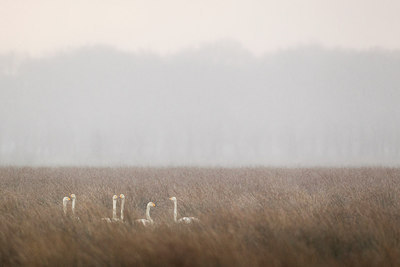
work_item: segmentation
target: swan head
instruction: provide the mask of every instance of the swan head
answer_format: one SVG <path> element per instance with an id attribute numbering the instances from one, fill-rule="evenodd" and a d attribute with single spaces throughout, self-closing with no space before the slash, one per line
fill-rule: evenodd
<path id="1" fill-rule="evenodd" d="M 156 207 L 155 203 L 151 202 L 150 203 L 149 201 L 148 206 L 152 207 Z"/>
<path id="2" fill-rule="evenodd" d="M 117 195 L 113 195 L 112 199 L 113 197 L 113 200 L 117 200 L 118 198 L 118 196 Z"/>
<path id="3" fill-rule="evenodd" d="M 169 199 L 173 201 L 177 201 L 176 197 L 170 197 Z"/>
<path id="4" fill-rule="evenodd" d="M 71 199 L 76 199 L 76 195 L 74 194 L 72 194 L 70 195 Z"/>
<path id="5" fill-rule="evenodd" d="M 124 194 L 120 194 L 119 198 L 124 199 L 125 199 L 125 195 Z"/>
<path id="6" fill-rule="evenodd" d="M 63 202 L 66 202 L 72 200 L 68 197 L 64 197 L 63 200 Z"/>

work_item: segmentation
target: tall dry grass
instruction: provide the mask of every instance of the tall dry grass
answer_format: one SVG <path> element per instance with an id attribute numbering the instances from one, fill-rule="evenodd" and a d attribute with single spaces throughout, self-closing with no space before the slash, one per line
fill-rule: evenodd
<path id="1" fill-rule="evenodd" d="M 339 169 L 287 169 L 243 168 L 239 169 L 173 168 L 1 168 L 0 173 L 0 265 L 53 266 L 122 266 L 126 265 L 145 266 L 344 266 L 400 266 L 400 170 L 383 168 Z M 111 216 L 111 195 L 124 193 L 126 197 L 125 224 L 110 224 L 102 222 L 100 218 Z M 197 216 L 201 221 L 200 225 L 175 225 L 172 220 L 172 202 L 167 199 L 171 196 L 177 196 L 179 214 L 185 216 Z M 80 222 L 63 215 L 61 199 L 69 193 L 77 194 L 77 211 Z M 145 206 L 150 200 L 158 205 L 150 211 L 155 222 L 154 227 L 146 228 L 134 225 L 134 219 L 143 218 Z"/>

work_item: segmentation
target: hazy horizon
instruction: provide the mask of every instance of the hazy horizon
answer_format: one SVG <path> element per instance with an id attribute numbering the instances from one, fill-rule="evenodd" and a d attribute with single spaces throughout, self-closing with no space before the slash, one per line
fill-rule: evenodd
<path id="1" fill-rule="evenodd" d="M 0 165 L 91 165 L 106 166 L 127 165 L 174 166 L 178 165 L 207 166 L 211 165 L 234 166 L 258 165 L 267 166 L 346 166 L 379 165 L 399 166 L 400 160 L 400 126 L 396 122 L 400 121 L 400 76 L 400 52 L 381 50 L 359 51 L 339 49 L 328 49 L 318 46 L 305 46 L 259 56 L 254 55 L 238 43 L 224 41 L 206 45 L 169 56 L 162 56 L 150 53 L 128 53 L 106 46 L 92 46 L 40 58 L 21 58 L 13 54 L 0 56 L 0 104 Z"/>

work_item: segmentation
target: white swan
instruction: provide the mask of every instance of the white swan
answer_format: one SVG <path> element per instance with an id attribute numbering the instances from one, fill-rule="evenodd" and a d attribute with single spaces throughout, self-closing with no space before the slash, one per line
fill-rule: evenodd
<path id="1" fill-rule="evenodd" d="M 75 208 L 76 200 L 76 196 L 75 194 L 71 194 L 70 197 L 72 199 L 71 210 L 72 208 L 72 213 L 75 217 Z"/>
<path id="2" fill-rule="evenodd" d="M 67 205 L 68 201 L 72 200 L 68 197 L 64 197 L 63 200 L 63 209 L 65 216 L 67 213 Z"/>
<path id="3" fill-rule="evenodd" d="M 176 197 L 175 197 L 168 198 L 174 202 L 174 221 L 177 223 L 187 223 L 187 224 L 195 222 L 199 222 L 199 219 L 194 217 L 183 217 L 178 220 L 177 217 L 177 201 Z"/>
<path id="4" fill-rule="evenodd" d="M 76 200 L 76 196 L 75 194 L 71 194 L 70 197 L 72 200 L 71 207 L 73 218 L 77 219 L 75 220 L 79 220 L 81 219 L 77 216 L 75 216 L 75 210 Z"/>
<path id="5" fill-rule="evenodd" d="M 112 199 L 113 203 L 113 209 L 112 218 L 102 218 L 102 220 L 103 220 L 110 223 L 113 222 L 119 221 L 118 217 L 117 219 L 117 214 L 116 209 L 118 196 L 117 195 L 113 195 Z"/>
<path id="6" fill-rule="evenodd" d="M 124 212 L 123 214 L 124 208 L 125 198 L 124 194 L 120 194 L 120 196 L 119 196 L 121 200 L 121 209 L 120 220 L 123 221 L 124 217 Z"/>
<path id="7" fill-rule="evenodd" d="M 146 219 L 139 219 L 135 221 L 142 224 L 145 226 L 154 224 L 154 221 L 151 219 L 150 214 L 150 209 L 151 207 L 155 207 L 156 206 L 153 202 L 149 202 L 147 205 L 146 210 Z"/>

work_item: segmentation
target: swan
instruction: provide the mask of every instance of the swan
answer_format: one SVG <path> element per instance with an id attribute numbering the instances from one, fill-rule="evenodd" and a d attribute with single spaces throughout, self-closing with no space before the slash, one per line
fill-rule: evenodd
<path id="1" fill-rule="evenodd" d="M 113 222 L 119 221 L 119 219 L 117 217 L 117 213 L 116 209 L 118 196 L 117 195 L 113 195 L 112 199 L 113 203 L 113 209 L 112 218 L 102 218 L 102 220 L 103 220 L 110 223 Z"/>
<path id="2" fill-rule="evenodd" d="M 195 222 L 199 222 L 199 219 L 194 217 L 183 217 L 178 220 L 177 217 L 177 201 L 176 197 L 175 197 L 168 198 L 174 202 L 174 221 L 177 223 L 185 223 L 187 224 Z"/>
<path id="3" fill-rule="evenodd" d="M 75 210 L 76 200 L 76 196 L 75 194 L 71 194 L 70 197 L 71 200 L 72 198 L 71 208 L 73 217 L 77 220 L 79 220 L 81 219 L 77 216 L 75 216 Z"/>
<path id="4" fill-rule="evenodd" d="M 125 198 L 124 194 L 120 194 L 120 196 L 119 196 L 121 200 L 121 209 L 120 220 L 123 221 L 124 217 L 123 211 L 124 211 Z"/>
<path id="5" fill-rule="evenodd" d="M 70 197 L 72 199 L 71 210 L 72 208 L 72 213 L 75 217 L 75 208 L 76 200 L 76 196 L 75 194 L 71 194 Z"/>
<path id="6" fill-rule="evenodd" d="M 150 209 L 151 207 L 155 207 L 156 206 L 153 202 L 149 202 L 147 205 L 146 210 L 146 219 L 139 219 L 135 221 L 142 224 L 145 226 L 154 224 L 154 221 L 151 219 L 150 214 Z"/>
<path id="7" fill-rule="evenodd" d="M 63 200 L 63 209 L 65 216 L 67 213 L 67 205 L 68 201 L 72 200 L 68 197 L 64 197 Z"/>

